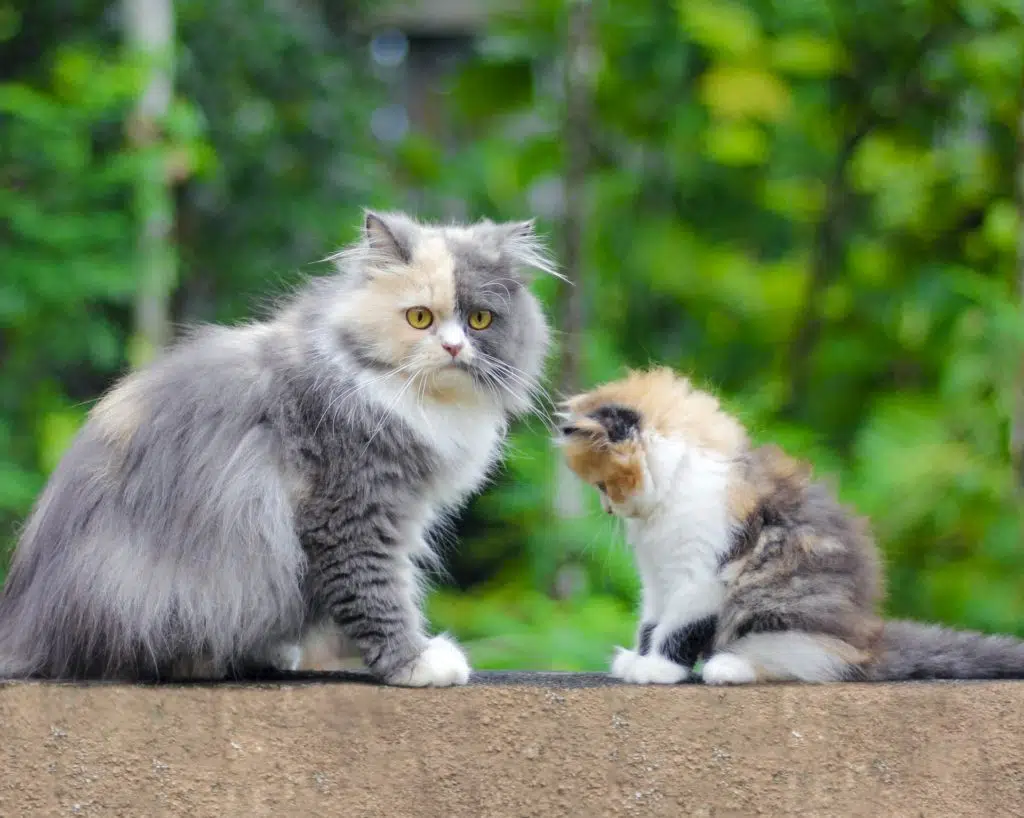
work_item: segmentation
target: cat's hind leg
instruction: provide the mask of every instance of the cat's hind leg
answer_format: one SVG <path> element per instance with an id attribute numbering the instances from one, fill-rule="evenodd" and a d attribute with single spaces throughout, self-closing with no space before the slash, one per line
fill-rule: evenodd
<path id="1" fill-rule="evenodd" d="M 833 636 L 790 630 L 784 631 L 750 633 L 722 647 L 709 658 L 703 667 L 702 676 L 705 683 L 715 685 L 743 684 L 778 681 L 796 681 L 816 683 L 843 681 L 857 677 L 865 655 L 848 643 Z"/>

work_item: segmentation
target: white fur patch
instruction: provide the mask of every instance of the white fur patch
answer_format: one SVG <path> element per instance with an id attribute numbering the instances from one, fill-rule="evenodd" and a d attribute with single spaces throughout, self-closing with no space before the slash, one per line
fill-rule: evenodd
<path id="1" fill-rule="evenodd" d="M 467 658 L 460 648 L 446 636 L 441 635 L 431 639 L 419 657 L 408 666 L 387 680 L 392 685 L 415 687 L 446 687 L 456 685 L 464 685 L 468 682 L 471 671 Z"/>
<path id="2" fill-rule="evenodd" d="M 655 646 L 679 627 L 720 611 L 724 598 L 724 589 L 718 574 L 719 561 L 730 545 L 730 527 L 727 514 L 728 462 L 720 457 L 676 440 L 652 436 L 646 443 L 648 473 L 639 505 L 647 511 L 644 515 L 626 520 L 628 539 L 635 552 L 643 587 L 642 620 L 659 623 L 651 643 Z"/>
<path id="3" fill-rule="evenodd" d="M 440 402 L 418 396 L 414 388 L 387 378 L 375 382 L 370 376 L 362 375 L 367 385 L 359 394 L 381 406 L 382 412 L 393 413 L 404 421 L 414 433 L 437 453 L 441 462 L 441 469 L 433 476 L 428 504 L 450 508 L 458 505 L 469 495 L 481 487 L 498 456 L 505 429 L 504 414 L 497 405 L 475 396 L 464 402 Z"/>
<path id="4" fill-rule="evenodd" d="M 711 657 L 704 666 L 702 673 L 704 684 L 717 685 L 749 684 L 757 681 L 757 670 L 751 661 L 741 656 L 729 653 L 718 653 Z"/>
<path id="5" fill-rule="evenodd" d="M 833 638 L 796 631 L 786 631 L 749 634 L 728 645 L 727 652 L 743 657 L 758 670 L 759 676 L 767 680 L 795 680 L 805 682 L 832 682 L 844 679 L 850 666 L 849 662 L 842 657 L 856 653 L 851 646 Z M 707 665 L 704 673 L 707 678 Z"/>
<path id="6" fill-rule="evenodd" d="M 634 651 L 618 648 L 616 656 L 612 663 L 610 675 L 631 684 L 675 684 L 686 680 L 689 675 L 688 669 L 660 655 L 640 655 Z"/>

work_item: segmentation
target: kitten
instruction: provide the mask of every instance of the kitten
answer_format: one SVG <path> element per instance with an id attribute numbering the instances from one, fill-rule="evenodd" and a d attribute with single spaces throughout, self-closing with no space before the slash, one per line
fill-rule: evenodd
<path id="1" fill-rule="evenodd" d="M 419 605 L 421 564 L 432 557 L 425 534 L 478 489 L 497 460 L 509 419 L 530 409 L 548 347 L 549 333 L 541 308 L 528 289 L 527 270 L 554 271 L 530 222 L 441 227 L 417 223 L 402 214 L 367 214 L 362 239 L 336 256 L 337 274 L 314 279 L 268 321 L 247 326 L 202 328 L 150 366 L 125 378 L 98 403 L 50 479 L 20 537 L 0 604 L 0 676 L 139 678 L 222 677 L 267 667 L 294 668 L 300 659 L 299 639 L 334 627 L 357 647 L 370 671 L 386 683 L 415 686 L 464 684 L 471 670 L 461 649 L 443 634 L 429 639 Z"/>
<path id="2" fill-rule="evenodd" d="M 643 584 L 641 621 L 635 650 L 619 649 L 610 670 L 613 676 L 632 683 L 676 683 L 688 678 L 697 659 L 704 658 L 703 681 L 713 685 L 789 680 L 812 682 L 938 678 L 998 678 L 1024 675 L 1024 643 L 1009 637 L 984 635 L 907 622 L 884 622 L 876 611 L 883 589 L 880 561 L 867 525 L 840 506 L 830 490 L 812 479 L 808 469 L 773 446 L 753 447 L 740 423 L 723 410 L 716 399 L 664 368 L 637 373 L 569 399 L 559 441 L 571 470 L 600 491 L 603 509 L 623 518 Z"/>

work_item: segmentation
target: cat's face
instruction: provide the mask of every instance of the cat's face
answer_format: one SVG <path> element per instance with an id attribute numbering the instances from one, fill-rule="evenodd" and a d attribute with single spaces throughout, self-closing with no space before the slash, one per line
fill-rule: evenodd
<path id="1" fill-rule="evenodd" d="M 463 400 L 473 395 L 491 397 L 511 412 L 527 410 L 540 376 L 550 339 L 542 311 L 527 286 L 522 269 L 528 266 L 546 267 L 541 248 L 529 223 L 494 224 L 488 222 L 464 227 L 438 227 L 419 224 L 399 214 L 367 214 L 364 241 L 352 258 L 358 265 L 344 299 L 337 305 L 333 321 L 343 345 L 360 364 L 410 380 L 417 393 L 441 400 Z"/>
<path id="2" fill-rule="evenodd" d="M 743 426 L 721 409 L 716 398 L 692 386 L 689 381 L 665 368 L 641 371 L 576 396 L 566 402 L 559 443 L 569 468 L 586 482 L 600 490 L 604 510 L 622 517 L 644 517 L 656 507 L 686 464 L 705 457 L 733 458 L 747 444 Z"/>

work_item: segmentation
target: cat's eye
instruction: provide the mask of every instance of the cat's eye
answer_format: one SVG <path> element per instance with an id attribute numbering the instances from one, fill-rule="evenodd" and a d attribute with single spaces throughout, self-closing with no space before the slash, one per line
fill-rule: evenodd
<path id="1" fill-rule="evenodd" d="M 477 310 L 470 314 L 468 322 L 470 327 L 475 330 L 483 330 L 487 328 L 491 325 L 493 318 L 492 313 L 488 310 Z"/>
<path id="2" fill-rule="evenodd" d="M 427 329 L 433 322 L 433 314 L 429 309 L 422 307 L 414 307 L 407 310 L 406 315 L 407 321 L 413 328 L 421 330 Z"/>
<path id="3" fill-rule="evenodd" d="M 596 487 L 603 493 L 607 493 L 606 489 L 606 485 L 603 481 L 599 481 L 601 482 L 596 483 Z"/>

